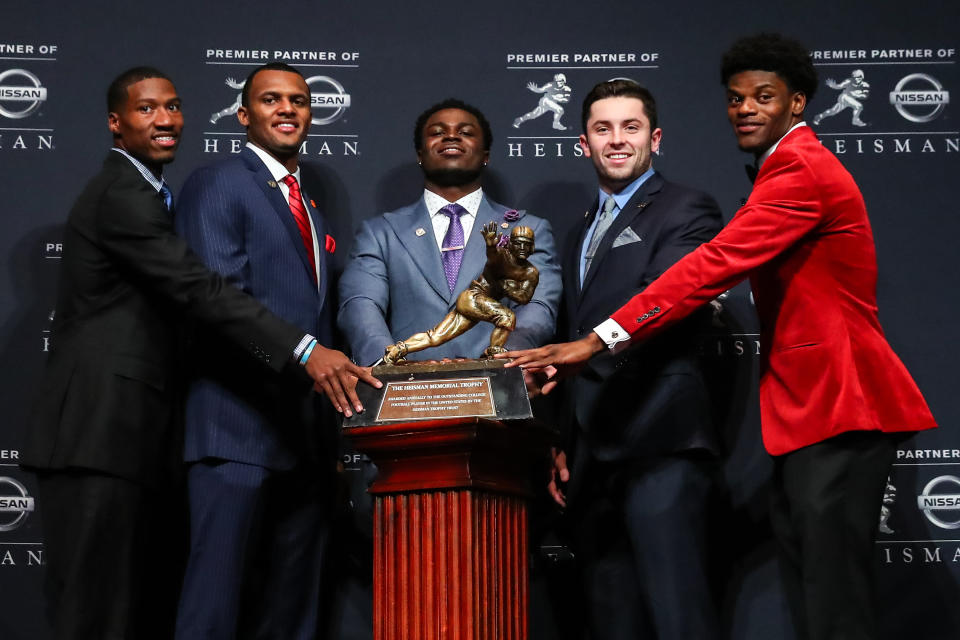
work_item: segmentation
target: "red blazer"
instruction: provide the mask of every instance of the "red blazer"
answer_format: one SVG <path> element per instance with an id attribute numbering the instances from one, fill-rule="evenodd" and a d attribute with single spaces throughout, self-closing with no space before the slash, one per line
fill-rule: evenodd
<path id="1" fill-rule="evenodd" d="M 646 339 L 749 276 L 761 326 L 760 400 L 763 441 L 770 455 L 781 455 L 850 430 L 913 431 L 937 426 L 914 381 L 886 341 L 877 316 L 876 291 L 877 270 L 874 244 L 863 198 L 855 182 L 836 157 L 824 148 L 808 126 L 791 131 L 762 165 L 749 200 L 717 236 L 682 259 L 612 316 L 636 340 Z"/>

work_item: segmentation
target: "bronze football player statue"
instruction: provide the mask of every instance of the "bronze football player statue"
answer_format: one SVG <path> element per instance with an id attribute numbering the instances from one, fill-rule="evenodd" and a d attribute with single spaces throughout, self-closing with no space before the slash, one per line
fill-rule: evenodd
<path id="1" fill-rule="evenodd" d="M 530 227 L 518 226 L 512 229 L 508 243 L 501 247 L 504 236 L 498 233 L 496 223 L 490 222 L 481 228 L 486 243 L 487 261 L 481 274 L 458 296 L 455 308 L 449 313 L 431 330 L 415 334 L 407 339 L 387 347 L 383 362 L 388 365 L 402 363 L 406 355 L 442 344 L 464 333 L 483 320 L 494 324 L 489 347 L 481 354 L 487 358 L 507 350 L 503 346 L 516 325 L 515 313 L 498 301 L 505 297 L 519 304 L 526 304 L 531 300 L 539 281 L 539 271 L 527 260 L 534 250 L 534 232 Z"/>

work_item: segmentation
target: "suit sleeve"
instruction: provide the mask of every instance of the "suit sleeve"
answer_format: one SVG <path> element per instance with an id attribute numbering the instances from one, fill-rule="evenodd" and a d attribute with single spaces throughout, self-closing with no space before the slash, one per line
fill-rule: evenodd
<path id="1" fill-rule="evenodd" d="M 507 349 L 525 349 L 540 346 L 550 341 L 555 335 L 558 308 L 562 291 L 561 271 L 557 257 L 556 246 L 550 223 L 541 217 L 533 228 L 535 249 L 528 260 L 539 270 L 539 281 L 533 297 L 530 302 L 515 309 L 517 322 L 506 343 Z M 521 223 L 530 224 L 522 218 Z"/>
<path id="2" fill-rule="evenodd" d="M 354 360 L 362 366 L 371 365 L 383 356 L 385 347 L 394 343 L 386 319 L 390 301 L 390 290 L 385 247 L 369 221 L 364 221 L 358 231 L 350 258 L 339 281 L 339 296 L 341 301 L 337 320 L 339 328 L 347 338 Z"/>
<path id="3" fill-rule="evenodd" d="M 276 317 L 253 299 L 225 282 L 222 277 L 206 268 L 200 259 L 174 231 L 170 216 L 160 200 L 147 184 L 110 189 L 104 194 L 97 223 L 97 232 L 103 249 L 128 272 L 133 280 L 167 300 L 189 317 L 200 321 L 245 349 L 259 360 L 278 371 L 291 360 L 294 349 L 303 335 L 302 331 Z"/>
<path id="4" fill-rule="evenodd" d="M 813 172 L 798 154 L 785 152 L 770 158 L 747 203 L 715 238 L 687 255 L 611 316 L 619 324 L 630 333 L 633 341 L 641 340 L 683 319 L 702 304 L 746 278 L 755 269 L 769 262 L 791 247 L 820 224 L 823 213 L 817 189 L 810 187 L 816 183 Z"/>

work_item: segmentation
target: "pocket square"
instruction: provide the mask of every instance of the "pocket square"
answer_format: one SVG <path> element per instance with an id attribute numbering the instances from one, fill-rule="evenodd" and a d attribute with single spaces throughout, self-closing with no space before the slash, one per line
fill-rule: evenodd
<path id="1" fill-rule="evenodd" d="M 626 227 L 616 238 L 613 243 L 612 248 L 615 248 L 629 244 L 642 241 L 642 239 L 633 231 L 631 227 Z"/>

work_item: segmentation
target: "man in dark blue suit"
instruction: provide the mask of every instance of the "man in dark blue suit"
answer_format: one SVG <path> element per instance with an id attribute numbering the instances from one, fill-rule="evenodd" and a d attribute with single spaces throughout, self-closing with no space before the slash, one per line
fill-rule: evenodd
<path id="1" fill-rule="evenodd" d="M 198 354 L 196 375 L 187 398 L 185 443 L 191 523 L 191 549 L 177 620 L 177 638 L 273 637 L 294 640 L 316 637 L 326 528 L 330 517 L 337 430 L 334 420 L 311 392 L 309 380 L 267 379 L 226 346 L 205 338 L 199 344 L 217 349 L 214 355 Z M 311 117 L 309 88 L 301 74 L 287 65 L 272 63 L 253 70 L 245 84 L 237 117 L 247 130 L 248 145 L 238 156 L 194 172 L 183 186 L 177 220 L 178 230 L 210 267 L 280 316 L 318 339 L 314 349 L 324 349 L 333 340 L 328 255 L 333 246 L 320 213 L 301 187 L 298 151 L 308 132 Z M 332 396 L 333 405 L 349 416 L 351 407 Z"/>
<path id="2" fill-rule="evenodd" d="M 576 554 L 581 562 L 586 621 L 595 638 L 713 639 L 718 635 L 716 614 L 706 574 L 705 531 L 707 504 L 713 487 L 717 447 L 711 423 L 708 393 L 698 364 L 695 335 L 700 319 L 695 319 L 644 345 L 596 356 L 568 386 L 566 452 L 557 452 L 550 491 L 559 504 L 567 506 Z M 564 293 L 559 329 L 571 341 L 588 332 L 685 254 L 712 238 L 721 228 L 720 210 L 709 195 L 669 182 L 652 168 L 652 154 L 659 149 L 661 138 L 654 97 L 633 81 L 615 80 L 596 85 L 583 103 L 581 146 L 594 165 L 599 183 L 598 198 L 590 204 L 582 224 L 574 228 L 565 248 L 563 267 Z"/>

